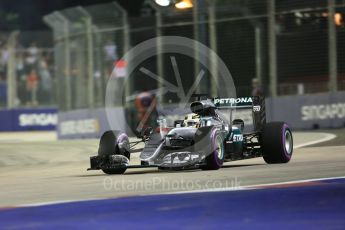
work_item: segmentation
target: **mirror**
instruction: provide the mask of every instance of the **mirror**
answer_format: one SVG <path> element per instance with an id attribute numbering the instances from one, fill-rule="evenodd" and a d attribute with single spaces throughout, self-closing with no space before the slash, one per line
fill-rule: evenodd
<path id="1" fill-rule="evenodd" d="M 153 132 L 153 128 L 151 127 L 146 127 L 148 128 L 144 128 L 140 133 L 140 137 L 143 138 L 149 137 Z"/>

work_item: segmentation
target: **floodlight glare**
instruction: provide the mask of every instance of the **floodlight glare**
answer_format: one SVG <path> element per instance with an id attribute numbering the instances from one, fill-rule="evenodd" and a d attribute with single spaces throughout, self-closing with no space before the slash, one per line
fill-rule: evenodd
<path id="1" fill-rule="evenodd" d="M 161 6 L 165 7 L 170 5 L 171 1 L 169 0 L 155 0 L 155 3 Z"/>
<path id="2" fill-rule="evenodd" d="M 176 9 L 177 8 L 180 9 L 188 9 L 193 7 L 193 4 L 191 0 L 183 0 L 178 2 L 175 4 Z"/>

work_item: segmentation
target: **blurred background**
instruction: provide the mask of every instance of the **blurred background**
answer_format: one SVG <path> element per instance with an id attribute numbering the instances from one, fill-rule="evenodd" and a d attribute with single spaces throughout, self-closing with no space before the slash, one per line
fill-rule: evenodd
<path id="1" fill-rule="evenodd" d="M 74 1 L 50 0 L 49 4 L 42 0 L 12 1 L 5 0 L 0 2 L 0 101 L 2 124 L 1 131 L 54 129 L 58 127 L 60 138 L 85 137 L 95 137 L 106 128 L 106 116 L 102 110 L 105 106 L 106 85 L 110 76 L 114 75 L 119 89 L 126 87 L 126 97 L 135 99 L 141 92 L 158 89 L 157 83 L 137 69 L 128 76 L 126 70 L 130 64 L 121 58 L 128 50 L 146 40 L 160 36 L 181 36 L 197 40 L 215 51 L 230 70 L 236 86 L 237 96 L 260 95 L 267 96 L 269 106 L 268 115 L 272 120 L 283 119 L 290 121 L 296 128 L 341 127 L 345 125 L 345 106 L 344 102 L 345 78 L 345 0 L 162 0 Z M 173 83 L 175 79 L 169 56 L 159 55 L 145 61 L 144 66 L 152 72 Z M 202 66 L 190 58 L 180 55 L 178 57 L 184 90 L 190 88 Z M 212 96 L 218 96 L 211 75 L 217 79 L 217 71 L 210 70 L 199 86 L 199 90 Z M 179 102 L 176 95 L 167 95 L 159 100 L 164 104 Z M 119 98 L 116 103 L 122 113 L 123 102 Z M 115 120 L 124 119 L 125 115 L 119 115 Z M 157 51 L 161 48 L 157 41 Z M 112 73 L 116 65 L 116 72 Z"/>

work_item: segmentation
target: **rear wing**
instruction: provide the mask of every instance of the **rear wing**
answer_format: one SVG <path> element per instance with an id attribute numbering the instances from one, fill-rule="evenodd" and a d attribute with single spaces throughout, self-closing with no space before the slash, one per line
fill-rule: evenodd
<path id="1" fill-rule="evenodd" d="M 254 127 L 254 132 L 258 132 L 262 130 L 263 126 L 266 122 L 265 102 L 265 98 L 256 96 L 254 97 L 250 97 L 228 98 L 216 98 L 212 99 L 212 101 L 216 107 L 220 110 L 225 109 L 251 109 Z"/>

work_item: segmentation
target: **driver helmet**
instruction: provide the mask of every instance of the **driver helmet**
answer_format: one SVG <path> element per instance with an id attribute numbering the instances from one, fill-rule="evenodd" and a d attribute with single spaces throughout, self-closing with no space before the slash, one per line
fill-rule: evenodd
<path id="1" fill-rule="evenodd" d="M 184 127 L 192 127 L 196 128 L 200 127 L 200 116 L 198 114 L 192 113 L 187 115 L 186 114 L 184 121 Z"/>

